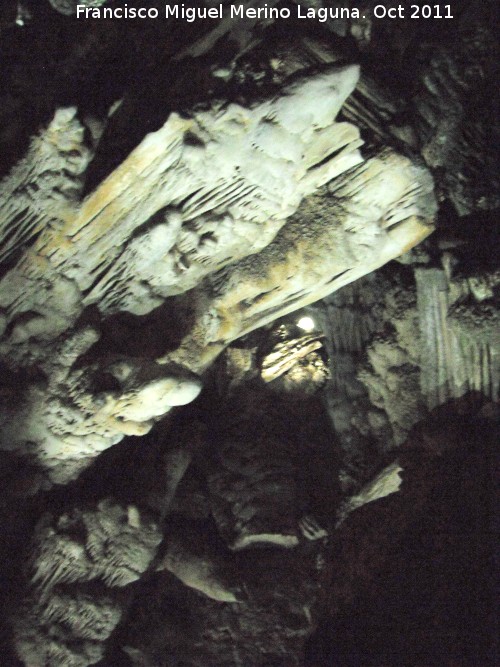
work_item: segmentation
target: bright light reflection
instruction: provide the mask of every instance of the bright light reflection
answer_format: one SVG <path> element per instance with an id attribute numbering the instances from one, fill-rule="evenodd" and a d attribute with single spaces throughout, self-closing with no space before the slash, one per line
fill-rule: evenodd
<path id="1" fill-rule="evenodd" d="M 315 329 L 315 324 L 314 320 L 310 317 L 308 316 L 304 316 L 299 319 L 297 323 L 297 326 L 305 331 L 309 332 Z"/>

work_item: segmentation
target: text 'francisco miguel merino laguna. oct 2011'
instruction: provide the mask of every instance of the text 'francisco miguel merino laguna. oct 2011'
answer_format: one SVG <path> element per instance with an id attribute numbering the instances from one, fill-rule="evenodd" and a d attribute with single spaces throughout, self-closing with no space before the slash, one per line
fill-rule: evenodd
<path id="1" fill-rule="evenodd" d="M 162 10 L 157 7 L 130 7 L 126 4 L 118 7 L 90 7 L 83 5 L 77 5 L 77 19 L 174 19 L 192 22 L 199 20 L 220 20 L 224 18 L 239 19 L 273 20 L 284 19 L 306 19 L 322 22 L 338 19 L 353 19 L 368 18 L 361 14 L 358 8 L 344 7 L 328 8 L 324 7 L 318 8 L 304 7 L 298 4 L 293 10 L 287 7 L 275 7 L 265 4 L 260 7 L 252 7 L 242 3 L 226 5 L 221 4 L 211 7 L 195 7 L 182 4 L 166 4 Z M 371 16 L 377 19 L 387 18 L 392 19 L 453 19 L 452 5 L 412 5 L 408 8 L 401 5 L 387 7 L 383 4 L 377 4 L 371 12 Z"/>

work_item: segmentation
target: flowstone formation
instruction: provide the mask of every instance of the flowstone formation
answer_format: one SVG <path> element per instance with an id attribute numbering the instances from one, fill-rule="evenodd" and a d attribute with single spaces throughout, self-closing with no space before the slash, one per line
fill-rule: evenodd
<path id="1" fill-rule="evenodd" d="M 444 665 L 463 653 L 466 665 L 493 666 L 488 614 L 490 551 L 488 508 L 500 375 L 498 236 L 493 218 L 499 201 L 492 122 L 495 45 L 491 1 L 454 3 L 452 21 L 377 20 L 372 0 L 358 3 L 362 18 L 324 21 L 236 20 L 185 22 L 173 20 L 107 21 L 76 18 L 76 5 L 115 7 L 115 0 L 7 0 L 0 10 L 0 233 L 0 500 L 1 652 L 8 667 L 308 667 L 401 665 L 412 654 L 416 665 Z M 436 597 L 431 606 L 410 569 Z M 478 585 L 486 602 L 472 606 Z M 375 611 L 380 599 L 384 608 L 380 626 Z M 409 593 L 402 603 L 396 581 Z M 454 571 L 464 572 L 462 589 Z"/>
<path id="2" fill-rule="evenodd" d="M 79 203 L 78 184 L 91 155 L 84 144 L 84 130 L 72 109 L 60 111 L 4 183 L 3 259 L 8 264 L 21 250 L 21 255 L 1 280 L 0 295 L 4 329 L 0 346 L 7 368 L 16 374 L 28 365 L 39 378 L 38 386 L 27 379 L 19 410 L 10 408 L 4 428 L 3 448 L 31 455 L 55 482 L 65 482 L 82 470 L 92 455 L 118 442 L 125 435 L 141 435 L 149 429 L 152 419 L 195 398 L 200 386 L 188 371 L 203 372 L 229 342 L 350 282 L 399 255 L 431 232 L 435 206 L 430 175 L 411 161 L 388 152 L 364 162 L 361 156 L 359 133 L 353 125 L 333 122 L 342 104 L 357 83 L 357 66 L 332 67 L 286 85 L 270 101 L 247 105 L 214 103 L 210 111 L 191 111 L 186 119 L 174 111 L 159 131 L 149 134 L 98 188 Z M 177 349 L 153 362 L 130 360 L 79 362 L 98 339 L 102 319 L 119 311 L 144 316 L 175 295 L 184 295 L 175 311 L 186 334 Z M 326 191 L 299 209 L 301 200 L 323 187 Z M 83 324 L 91 306 L 96 306 L 95 326 Z M 193 322 L 183 321 L 187 310 Z"/>

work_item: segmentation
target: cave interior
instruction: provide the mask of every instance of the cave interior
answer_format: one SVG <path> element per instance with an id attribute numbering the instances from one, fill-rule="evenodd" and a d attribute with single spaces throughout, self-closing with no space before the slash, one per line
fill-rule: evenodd
<path id="1" fill-rule="evenodd" d="M 77 5 L 100 12 L 124 7 L 119 0 L 2 0 L 0 11 L 0 265 L 0 663 L 8 667 L 492 667 L 499 664 L 495 602 L 496 493 L 495 474 L 500 386 L 498 100 L 498 0 L 457 0 L 430 6 L 419 0 L 386 0 L 382 7 L 407 13 L 383 17 L 375 0 L 273 0 L 244 6 L 276 8 L 281 16 L 229 17 L 231 2 L 192 1 L 185 7 L 222 8 L 220 19 L 165 18 L 160 0 L 127 0 L 127 9 L 155 9 L 158 18 L 114 19 L 77 17 Z M 298 8 L 321 15 L 326 19 L 298 19 Z"/>

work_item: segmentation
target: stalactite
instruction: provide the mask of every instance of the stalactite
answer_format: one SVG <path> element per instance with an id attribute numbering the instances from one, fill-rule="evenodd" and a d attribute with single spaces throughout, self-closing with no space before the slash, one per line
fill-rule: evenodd
<path id="1" fill-rule="evenodd" d="M 499 358 L 500 342 L 495 328 L 496 316 L 492 318 L 491 323 L 488 327 L 481 327 L 481 308 L 487 315 L 489 307 L 463 303 L 453 304 L 450 294 L 450 284 L 444 269 L 433 269 L 423 268 L 416 271 L 419 317 L 422 339 L 422 390 L 431 408 L 444 403 L 451 398 L 456 398 L 474 390 L 493 400 L 497 400 L 499 392 Z M 483 328 L 483 335 L 478 335 L 477 328 Z"/>

